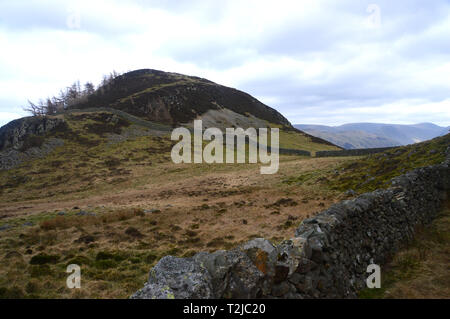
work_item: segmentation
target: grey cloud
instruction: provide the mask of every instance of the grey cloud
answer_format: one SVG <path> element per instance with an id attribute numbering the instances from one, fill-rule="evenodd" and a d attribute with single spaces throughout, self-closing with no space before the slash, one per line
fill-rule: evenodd
<path id="1" fill-rule="evenodd" d="M 84 9 L 77 7 L 76 2 L 72 4 L 65 3 L 61 1 L 22 1 L 5 1 L 0 3 L 0 26 L 12 32 L 26 32 L 40 30 L 44 30 L 63 31 L 67 32 L 74 31 L 81 31 L 95 34 L 99 34 L 105 37 L 110 37 L 139 31 L 139 26 L 121 22 L 122 17 L 120 15 L 114 16 L 106 16 L 99 12 L 89 10 L 89 7 Z"/>
<path id="2" fill-rule="evenodd" d="M 202 35 L 184 33 L 182 24 L 176 25 L 181 33 L 173 35 L 150 54 L 171 58 L 178 63 L 190 63 L 200 70 L 225 73 L 234 68 L 241 68 L 245 72 L 247 64 L 256 60 L 280 60 L 285 57 L 306 63 L 318 60 L 329 65 L 323 76 L 311 80 L 298 74 L 296 69 L 266 69 L 256 75 L 244 74 L 247 80 L 235 79 L 237 88 L 277 103 L 271 105 L 287 115 L 307 117 L 313 120 L 328 120 L 333 116 L 338 122 L 347 116 L 347 122 L 364 120 L 371 121 L 374 115 L 355 112 L 358 107 L 382 105 L 405 99 L 418 99 L 431 102 L 439 102 L 449 98 L 450 84 L 428 81 L 421 73 L 429 67 L 449 64 L 450 48 L 450 28 L 443 27 L 450 17 L 450 2 L 441 0 L 426 2 L 418 0 L 404 1 L 372 0 L 346 1 L 326 1 L 319 13 L 301 18 L 280 19 L 268 28 L 261 24 L 264 34 L 253 34 L 245 30 L 233 37 L 222 38 L 214 34 Z M 5 1 L 0 4 L 0 27 L 14 33 L 40 29 L 69 31 L 66 24 L 70 8 L 66 3 L 29 1 Z M 157 8 L 196 22 L 207 28 L 226 21 L 232 10 L 226 10 L 228 3 L 213 1 L 188 0 L 176 1 L 155 0 L 151 1 L 135 0 L 130 3 L 143 10 Z M 82 11 L 81 16 L 81 31 L 99 35 L 123 51 L 125 42 L 118 41 L 119 37 L 135 36 L 150 30 L 142 30 L 142 21 L 128 22 L 130 17 L 113 16 L 109 17 L 97 11 Z M 364 24 L 370 13 L 366 12 L 368 5 L 376 2 L 380 9 L 381 24 L 379 28 L 368 28 Z M 164 33 L 168 23 L 177 23 L 176 21 L 164 22 L 153 32 Z M 412 114 L 410 118 L 411 122 L 421 117 L 428 118 L 425 109 L 422 115 Z M 450 115 L 444 112 L 438 116 L 450 121 Z M 10 70 L 1 77 L 10 78 Z M 247 19 L 258 19 L 249 13 Z M 382 114 L 378 114 L 378 119 L 387 118 Z M 280 13 L 274 11 L 274 19 Z"/>
<path id="3" fill-rule="evenodd" d="M 49 3 L 39 3 L 36 1 L 24 2 L 26 1 L 4 1 L 0 3 L 0 23 L 3 27 L 17 31 L 20 30 L 24 30 L 36 28 L 42 28 L 57 29 L 65 27 L 67 12 L 62 13 L 62 7 L 52 5 Z"/>

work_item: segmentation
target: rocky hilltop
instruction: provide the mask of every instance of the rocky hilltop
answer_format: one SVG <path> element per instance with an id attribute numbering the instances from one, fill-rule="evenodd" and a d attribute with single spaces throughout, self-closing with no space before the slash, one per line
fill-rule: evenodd
<path id="1" fill-rule="evenodd" d="M 202 78 L 174 73 L 170 73 L 151 69 L 142 69 L 123 74 L 115 78 L 106 85 L 101 87 L 84 102 L 73 106 L 81 109 L 93 107 L 102 107 L 106 106 L 124 111 L 147 120 L 168 124 L 176 125 L 180 123 L 187 123 L 211 110 L 220 111 L 226 109 L 243 116 L 252 116 L 271 123 L 291 127 L 289 121 L 278 112 L 246 93 L 235 89 L 223 86 Z"/>

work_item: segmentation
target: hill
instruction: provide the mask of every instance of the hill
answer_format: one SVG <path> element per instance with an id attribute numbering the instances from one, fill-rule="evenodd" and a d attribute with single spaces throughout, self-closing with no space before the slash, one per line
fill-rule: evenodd
<path id="1" fill-rule="evenodd" d="M 56 146 L 60 146 L 67 139 L 75 139 L 82 144 L 88 142 L 83 138 L 91 133 L 109 134 L 118 133 L 123 125 L 132 125 L 131 130 L 136 134 L 163 136 L 167 140 L 173 127 L 182 126 L 192 128 L 194 119 L 202 119 L 204 127 L 216 127 L 223 129 L 230 127 L 254 128 L 271 127 L 280 128 L 280 147 L 289 150 L 302 150 L 310 152 L 321 150 L 336 150 L 340 148 L 331 143 L 303 132 L 293 127 L 283 115 L 244 92 L 223 86 L 202 78 L 148 69 L 142 69 L 112 77 L 97 89 L 79 99 L 75 98 L 65 105 L 63 110 L 53 111 L 45 116 L 26 117 L 12 121 L 0 128 L 0 169 L 8 169 L 14 167 L 27 160 L 44 156 Z M 84 123 L 90 116 L 71 116 L 90 112 L 97 123 Z M 67 93 L 77 95 L 76 89 Z M 54 138 L 57 135 L 64 138 Z M 112 120 L 114 122 L 102 122 Z M 101 144 L 102 140 L 96 142 Z"/>
<path id="2" fill-rule="evenodd" d="M 377 123 L 352 123 L 339 126 L 309 125 L 297 124 L 293 126 L 310 134 L 324 139 L 345 149 L 387 147 L 405 145 L 419 142 L 431 139 L 448 133 L 448 128 L 435 125 L 431 123 L 423 123 L 411 125 L 381 124 Z"/>
<path id="3" fill-rule="evenodd" d="M 242 120 L 249 117 L 284 126 L 291 126 L 288 120 L 277 111 L 265 105 L 248 94 L 241 91 L 223 86 L 202 78 L 148 69 L 141 69 L 120 75 L 113 79 L 106 85 L 101 87 L 88 97 L 87 101 L 77 104 L 72 107 L 82 109 L 94 107 L 109 107 L 120 110 L 147 120 L 175 126 L 183 123 L 187 123 L 199 117 L 208 114 L 211 118 L 218 113 L 225 113 L 224 109 L 228 110 L 230 114 L 224 114 L 224 118 L 236 112 L 236 117 Z"/>

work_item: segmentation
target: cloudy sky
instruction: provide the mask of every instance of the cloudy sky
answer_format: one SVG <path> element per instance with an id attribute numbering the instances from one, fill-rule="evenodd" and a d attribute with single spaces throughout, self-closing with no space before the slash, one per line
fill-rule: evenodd
<path id="1" fill-rule="evenodd" d="M 34 100 L 57 94 L 59 90 L 76 80 L 99 83 L 102 75 L 114 70 L 121 72 L 142 68 L 150 68 L 199 76 L 248 92 L 266 104 L 277 109 L 293 123 L 337 125 L 350 122 L 418 123 L 429 122 L 445 126 L 450 125 L 450 1 L 439 0 L 379 1 L 375 0 L 295 1 L 274 0 L 202 1 L 191 0 L 121 1 L 44 1 L 0 0 L 0 125 L 26 114 L 22 109 L 28 99 Z"/>

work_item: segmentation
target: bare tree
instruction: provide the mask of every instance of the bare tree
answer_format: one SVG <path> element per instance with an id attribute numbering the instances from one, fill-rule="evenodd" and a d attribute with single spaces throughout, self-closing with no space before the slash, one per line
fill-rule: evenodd
<path id="1" fill-rule="evenodd" d="M 93 94 L 95 92 L 95 88 L 93 84 L 90 82 L 86 82 L 84 86 L 84 95 L 88 96 Z"/>
<path id="2" fill-rule="evenodd" d="M 79 86 L 79 83 L 75 82 L 71 85 L 71 86 L 66 88 L 65 101 L 66 106 L 68 107 L 72 106 L 76 104 L 81 94 Z"/>
<path id="3" fill-rule="evenodd" d="M 120 73 L 119 73 L 114 70 L 108 75 L 104 75 L 102 81 L 100 85 L 100 90 L 102 94 L 103 94 L 108 87 L 112 84 L 113 80 L 120 76 Z"/>
<path id="4" fill-rule="evenodd" d="M 47 98 L 45 106 L 45 113 L 51 115 L 56 113 L 57 109 L 56 105 L 55 105 L 52 100 L 53 99 Z"/>
<path id="5" fill-rule="evenodd" d="M 63 99 L 60 97 L 54 97 L 56 96 L 52 97 L 52 102 L 56 109 L 56 112 L 60 112 L 64 110 L 64 99 Z"/>
<path id="6" fill-rule="evenodd" d="M 34 116 L 52 115 L 74 106 L 87 100 L 89 96 L 95 93 L 95 86 L 90 82 L 86 82 L 84 85 L 84 89 L 81 88 L 80 81 L 76 81 L 64 90 L 60 90 L 59 96 L 48 97 L 44 103 L 41 99 L 37 105 L 28 100 L 28 106 L 22 108 L 26 111 L 29 112 Z M 114 70 L 108 75 L 104 75 L 101 83 L 99 87 L 100 92 L 104 94 L 104 91 L 112 82 L 116 78 L 121 75 Z"/>
<path id="7" fill-rule="evenodd" d="M 28 100 L 28 106 L 22 108 L 26 111 L 29 112 L 34 116 L 40 116 L 45 115 L 45 109 L 43 105 L 41 104 L 37 104 L 37 105 Z"/>

